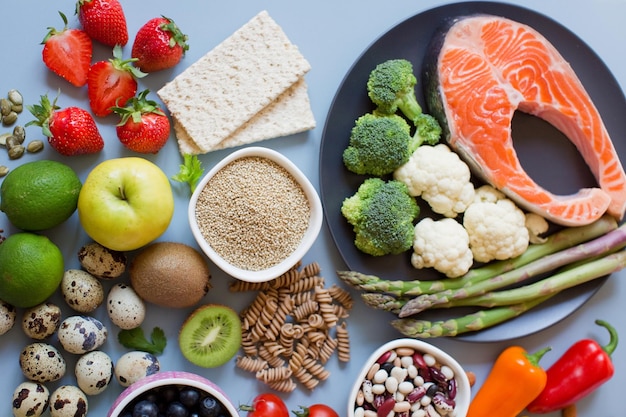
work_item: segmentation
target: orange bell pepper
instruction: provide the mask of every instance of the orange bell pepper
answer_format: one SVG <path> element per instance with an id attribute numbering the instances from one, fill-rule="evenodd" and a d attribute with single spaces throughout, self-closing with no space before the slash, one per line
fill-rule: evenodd
<path id="1" fill-rule="evenodd" d="M 533 354 L 529 353 L 520 346 L 512 346 L 507 348 L 499 355 L 486 379 L 474 397 L 470 405 L 467 417 L 516 417 L 532 401 L 541 393 L 547 382 L 547 376 L 545 370 L 538 364 L 541 357 L 551 349 L 547 347 Z"/>

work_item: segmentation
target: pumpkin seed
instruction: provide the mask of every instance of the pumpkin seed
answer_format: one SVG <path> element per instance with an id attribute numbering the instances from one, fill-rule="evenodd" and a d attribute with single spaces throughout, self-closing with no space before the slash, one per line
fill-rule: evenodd
<path id="1" fill-rule="evenodd" d="M 41 140 L 34 140 L 30 142 L 29 142 L 26 148 L 27 152 L 32 153 L 40 152 L 44 147 L 44 142 Z"/>
<path id="2" fill-rule="evenodd" d="M 1 165 L 0 168 L 0 177 L 3 177 L 7 175 L 9 171 L 9 168 L 7 166 Z"/>
<path id="3" fill-rule="evenodd" d="M 12 111 L 11 108 L 11 103 L 8 99 L 4 98 L 0 98 L 0 114 L 4 117 L 5 117 Z"/>
<path id="4" fill-rule="evenodd" d="M 24 153 L 26 148 L 22 145 L 16 145 L 18 146 L 14 146 L 9 149 L 8 154 L 10 159 L 17 159 L 21 157 Z"/>
<path id="5" fill-rule="evenodd" d="M 13 89 L 9 90 L 8 95 L 7 95 L 10 102 L 15 105 L 23 105 L 23 97 L 21 93 L 17 90 L 16 89 Z"/>
<path id="6" fill-rule="evenodd" d="M 8 126 L 14 124 L 17 120 L 18 116 L 16 112 L 12 111 L 10 111 L 6 116 L 5 114 L 2 121 L 3 125 Z"/>
<path id="7" fill-rule="evenodd" d="M 21 125 L 16 125 L 13 130 L 13 136 L 15 136 L 18 140 L 20 144 L 24 142 L 26 134 L 25 128 Z"/>
<path id="8" fill-rule="evenodd" d="M 12 136 L 11 133 L 6 132 L 1 134 L 0 135 L 0 146 L 6 146 L 6 140 L 7 142 L 8 137 Z"/>

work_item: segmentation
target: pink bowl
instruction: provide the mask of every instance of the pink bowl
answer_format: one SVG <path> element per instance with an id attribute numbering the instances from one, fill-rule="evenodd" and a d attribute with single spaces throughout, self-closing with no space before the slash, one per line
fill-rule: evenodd
<path id="1" fill-rule="evenodd" d="M 165 371 L 145 377 L 126 388 L 117 398 L 109 410 L 107 417 L 118 417 L 128 404 L 132 402 L 135 398 L 152 389 L 168 385 L 178 385 L 187 386 L 199 389 L 215 397 L 224 407 L 228 412 L 230 417 L 239 417 L 238 411 L 232 402 L 218 386 L 209 380 L 193 373 L 178 371 Z"/>

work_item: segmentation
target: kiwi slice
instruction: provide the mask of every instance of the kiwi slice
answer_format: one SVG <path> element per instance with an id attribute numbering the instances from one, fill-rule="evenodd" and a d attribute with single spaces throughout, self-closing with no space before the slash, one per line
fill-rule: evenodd
<path id="1" fill-rule="evenodd" d="M 179 343 L 182 354 L 190 362 L 201 367 L 210 368 L 221 366 L 230 360 L 237 352 L 241 344 L 241 322 L 237 313 L 229 307 L 216 304 L 209 304 L 198 308 L 190 314 L 183 324 L 179 333 Z"/>

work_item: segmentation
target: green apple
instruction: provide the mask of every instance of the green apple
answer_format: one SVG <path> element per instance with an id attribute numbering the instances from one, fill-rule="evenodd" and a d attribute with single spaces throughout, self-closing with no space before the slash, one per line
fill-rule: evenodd
<path id="1" fill-rule="evenodd" d="M 88 175 L 79 194 L 78 203 L 78 214 L 81 225 L 92 239 L 103 246 L 113 250 L 126 251 L 137 249 L 155 240 L 168 228 L 174 212 L 174 199 L 169 179 L 157 165 L 141 157 L 123 157 L 104 161 L 95 167 Z"/>

